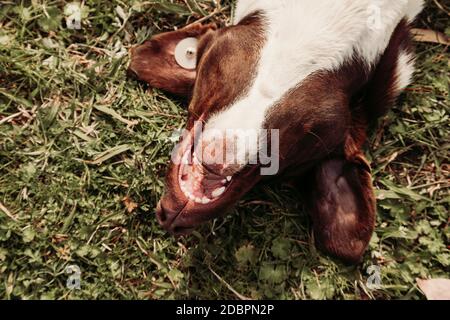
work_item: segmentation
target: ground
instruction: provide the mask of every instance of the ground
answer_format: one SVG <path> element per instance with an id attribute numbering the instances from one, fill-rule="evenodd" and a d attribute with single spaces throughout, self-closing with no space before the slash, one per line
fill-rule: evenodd
<path id="1" fill-rule="evenodd" d="M 183 127 L 186 116 L 185 103 L 126 78 L 125 72 L 128 62 L 127 49 L 151 36 L 200 19 L 225 24 L 229 19 L 232 2 L 196 1 L 85 0 L 80 31 L 67 28 L 66 17 L 73 13 L 64 1 L 0 1 L 0 70 L 0 298 L 13 299 L 174 299 L 264 298 L 287 299 L 424 299 L 414 279 L 448 277 L 450 263 L 449 196 L 449 49 L 441 44 L 417 43 L 417 71 L 414 82 L 406 91 L 395 108 L 380 121 L 367 143 L 366 153 L 371 161 L 378 202 L 377 227 L 362 265 L 346 266 L 318 252 L 313 244 L 310 219 L 296 190 L 285 184 L 260 185 L 244 198 L 228 216 L 205 225 L 188 238 L 176 239 L 168 235 L 158 226 L 154 214 L 156 203 L 163 191 L 165 170 L 173 144 L 172 131 Z M 449 11 L 441 0 L 430 0 L 417 23 L 418 27 L 449 33 Z M 376 283 L 378 270 L 381 282 L 378 287 L 369 286 Z"/>

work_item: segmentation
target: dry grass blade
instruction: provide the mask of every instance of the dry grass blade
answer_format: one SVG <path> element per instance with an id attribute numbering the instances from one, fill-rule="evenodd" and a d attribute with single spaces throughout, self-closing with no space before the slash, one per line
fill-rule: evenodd
<path id="1" fill-rule="evenodd" d="M 210 267 L 209 268 L 209 269 L 214 276 L 230 290 L 238 299 L 245 301 L 250 300 L 254 300 L 250 298 L 243 295 L 238 292 L 229 284 L 221 277 Z"/>
<path id="2" fill-rule="evenodd" d="M 0 202 L 0 210 L 5 213 L 8 217 L 17 222 L 18 221 L 16 217 Z"/>
<path id="3" fill-rule="evenodd" d="M 126 145 L 122 145 L 111 148 L 103 152 L 102 152 L 95 157 L 94 160 L 87 160 L 84 162 L 95 165 L 99 165 L 112 158 L 129 150 L 130 150 L 131 146 L 124 144 Z"/>
<path id="4" fill-rule="evenodd" d="M 411 30 L 412 33 L 415 41 L 422 42 L 436 43 L 446 45 L 450 45 L 450 37 L 446 36 L 444 33 L 436 31 L 424 29 L 420 29 L 416 28 Z"/>

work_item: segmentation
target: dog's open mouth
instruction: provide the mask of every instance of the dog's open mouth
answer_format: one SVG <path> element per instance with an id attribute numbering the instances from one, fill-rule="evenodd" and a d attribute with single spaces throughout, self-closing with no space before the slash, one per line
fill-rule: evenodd
<path id="1" fill-rule="evenodd" d="M 180 188 L 187 199 L 198 204 L 202 204 L 206 205 L 219 199 L 223 196 L 232 182 L 234 176 L 224 176 L 213 171 L 200 161 L 196 154 L 192 149 L 188 148 L 185 152 L 179 167 L 178 180 Z"/>

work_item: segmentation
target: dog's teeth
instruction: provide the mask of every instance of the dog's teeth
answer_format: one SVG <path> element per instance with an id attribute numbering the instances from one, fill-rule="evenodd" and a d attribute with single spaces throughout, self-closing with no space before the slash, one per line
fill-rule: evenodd
<path id="1" fill-rule="evenodd" d="M 186 166 L 187 165 L 189 165 L 189 152 L 186 152 L 182 159 L 182 164 Z M 185 169 L 187 168 L 182 168 Z"/>
<path id="2" fill-rule="evenodd" d="M 212 201 L 206 197 L 203 197 L 202 202 L 203 204 L 207 204 Z"/>
<path id="3" fill-rule="evenodd" d="M 193 195 L 189 193 L 188 194 L 188 198 L 192 201 L 196 201 L 196 197 Z"/>
<path id="4" fill-rule="evenodd" d="M 216 198 L 222 195 L 224 192 L 226 188 L 224 187 L 220 187 L 222 188 L 219 188 L 213 191 L 212 194 L 213 197 Z"/>
<path id="5" fill-rule="evenodd" d="M 202 203 L 202 199 L 199 197 L 195 197 L 195 202 L 200 203 Z"/>
<path id="6" fill-rule="evenodd" d="M 226 179 L 229 183 L 230 180 L 231 182 L 232 176 L 227 176 Z"/>
<path id="7" fill-rule="evenodd" d="M 199 159 L 197 157 L 195 153 L 194 152 L 193 160 L 194 164 L 199 165 L 201 165 L 201 163 Z"/>

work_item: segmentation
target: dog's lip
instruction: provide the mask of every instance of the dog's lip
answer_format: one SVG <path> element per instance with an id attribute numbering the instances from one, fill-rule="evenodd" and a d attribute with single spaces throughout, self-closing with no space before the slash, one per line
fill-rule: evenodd
<path id="1" fill-rule="evenodd" d="M 226 208 L 228 206 L 227 201 L 232 202 L 233 200 L 233 194 L 241 180 L 242 175 L 246 174 L 250 174 L 258 169 L 257 165 L 251 167 L 247 167 L 237 174 L 230 184 L 225 193 L 216 201 L 206 204 L 201 204 L 191 201 L 185 197 L 179 185 L 174 186 L 176 189 L 176 194 L 183 197 L 183 199 L 178 198 L 182 204 L 182 208 L 168 221 L 161 221 L 158 216 L 158 222 L 171 234 L 177 236 L 189 235 L 197 227 L 203 223 L 206 222 L 212 218 L 219 217 L 220 215 L 225 213 L 225 209 L 217 214 L 210 215 L 211 213 L 222 205 Z M 158 211 L 162 208 L 164 199 L 158 203 Z M 179 168 L 174 168 L 175 170 L 179 170 Z"/>

